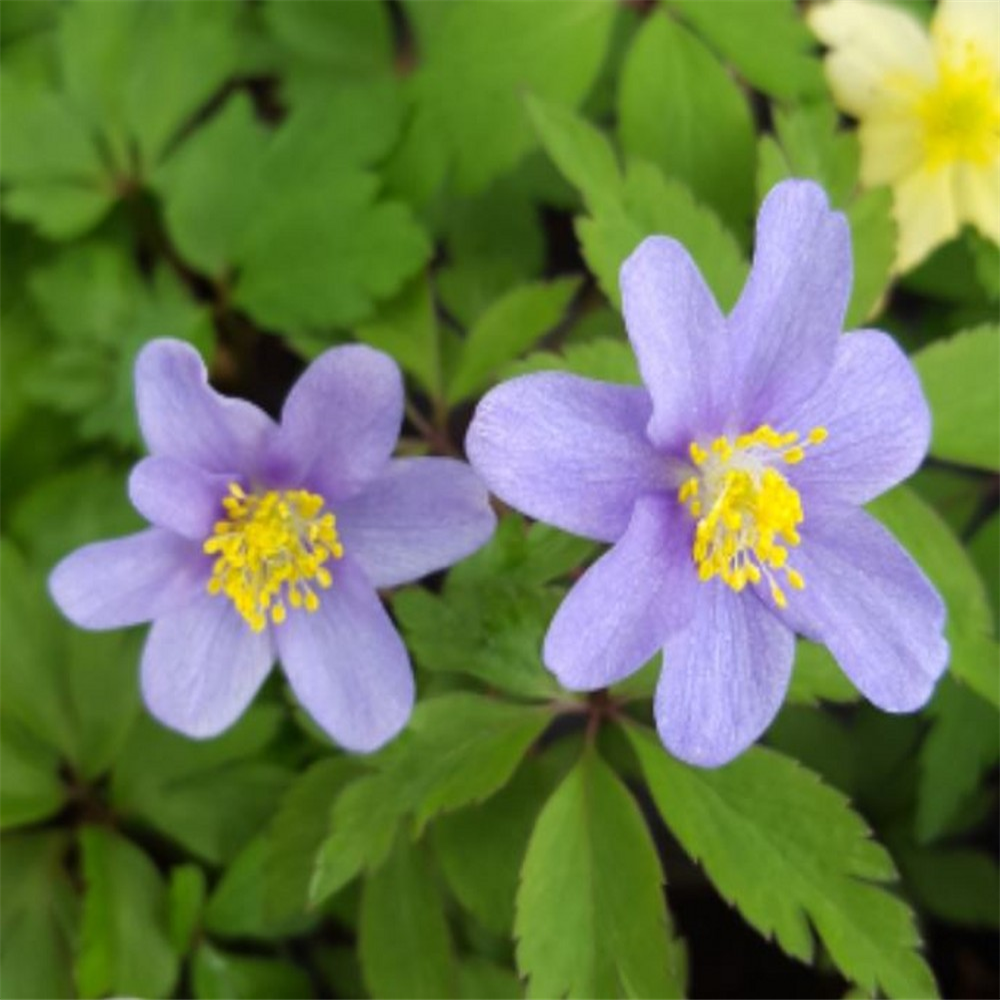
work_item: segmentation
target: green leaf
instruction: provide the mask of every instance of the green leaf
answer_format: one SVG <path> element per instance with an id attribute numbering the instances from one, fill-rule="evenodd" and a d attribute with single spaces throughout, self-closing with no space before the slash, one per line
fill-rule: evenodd
<path id="1" fill-rule="evenodd" d="M 545 805 L 533 832 L 522 869 L 515 924 L 518 968 L 527 979 L 529 997 L 563 996 L 578 997 L 609 996 L 654 997 L 682 996 L 683 990 L 679 945 L 674 941 L 662 890 L 663 875 L 653 841 L 636 804 L 623 784 L 593 750 L 589 750 Z"/>
<path id="2" fill-rule="evenodd" d="M 916 354 L 914 360 L 933 414 L 931 454 L 938 458 L 994 472 L 1000 471 L 1000 390 L 995 376 L 1000 364 L 1000 329 L 995 325 L 986 325 L 962 331 L 949 338 L 930 345 Z"/>
<path id="3" fill-rule="evenodd" d="M 950 670 L 952 675 L 995 706 L 1000 706 L 1000 687 L 997 670 L 997 643 L 992 639 L 993 621 L 984 586 L 965 549 L 937 513 L 906 487 L 898 487 L 870 504 L 869 511 L 884 523 L 922 568 L 938 589 L 946 604 L 948 614 L 945 631 L 951 649 Z"/>
<path id="4" fill-rule="evenodd" d="M 951 923 L 980 928 L 996 929 L 999 923 L 996 902 L 1000 894 L 1000 871 L 994 858 L 982 852 L 969 849 L 924 849 L 908 846 L 900 849 L 898 855 L 900 866 L 908 887 L 922 907 L 935 916 Z"/>
<path id="5" fill-rule="evenodd" d="M 8 835 L 0 839 L 0 880 L 4 888 L 0 902 L 0 995 L 6 998 L 68 998 L 76 995 L 72 979 L 72 950 L 76 935 L 77 902 L 67 874 L 63 867 L 68 845 L 66 835 L 59 830 L 30 834 Z"/>
<path id="6" fill-rule="evenodd" d="M 270 847 L 264 834 L 254 838 L 229 865 L 212 893 L 205 911 L 205 928 L 218 936 L 266 940 L 291 936 L 305 930 L 312 921 L 304 912 L 294 913 L 283 919 L 272 919 L 267 906 L 268 884 L 264 876 Z"/>
<path id="7" fill-rule="evenodd" d="M 845 210 L 851 230 L 855 278 L 850 302 L 845 320 L 845 328 L 849 330 L 861 325 L 877 311 L 889 285 L 896 248 L 896 226 L 892 216 L 892 191 L 884 187 L 869 190 L 858 196 Z"/>
<path id="8" fill-rule="evenodd" d="M 594 81 L 604 59 L 615 14 L 613 5 L 568 0 L 538 5 L 490 4 L 411 5 L 408 10 L 415 17 L 418 46 L 422 58 L 415 84 L 416 115 L 412 131 L 414 145 L 441 145 L 450 157 L 459 194 L 482 191 L 491 181 L 512 169 L 533 146 L 533 137 L 521 103 L 524 91 L 569 107 L 579 106 Z M 503 40 L 503 58 L 496 59 L 498 38 Z"/>
<path id="9" fill-rule="evenodd" d="M 393 55 L 392 23 L 388 11 L 379 4 L 317 4 L 305 2 L 275 2 L 271 1 L 264 6 L 264 18 L 269 30 L 276 40 L 295 57 L 289 61 L 288 71 L 322 73 L 330 78 L 352 80 L 378 78 L 391 70 Z"/>
<path id="10" fill-rule="evenodd" d="M 470 1000 L 509 1000 L 523 996 L 523 989 L 515 971 L 477 956 L 463 958 L 458 965 L 458 996 Z"/>
<path id="11" fill-rule="evenodd" d="M 990 603 L 996 620 L 1000 615 L 1000 511 L 993 514 L 978 530 L 969 543 L 969 552 L 987 588 Z"/>
<path id="12" fill-rule="evenodd" d="M 140 711 L 137 675 L 139 636 L 136 630 L 90 634 L 69 626 L 57 616 L 39 576 L 10 544 L 4 542 L 0 615 L 5 642 L 4 668 L 0 675 L 4 725 L 13 721 L 73 766 L 84 779 L 93 779 L 108 769 L 118 753 Z M 83 496 L 77 496 L 81 509 L 87 505 Z"/>
<path id="13" fill-rule="evenodd" d="M 515 705 L 464 692 L 457 692 L 422 701 L 416 708 L 407 731 L 381 755 L 376 774 L 356 781 L 339 796 L 331 817 L 331 835 L 321 847 L 311 893 L 314 902 L 337 890 L 364 868 L 373 869 L 382 863 L 401 817 L 412 812 L 418 832 L 434 816 L 490 797 L 508 782 L 524 755 L 548 724 L 550 712 L 538 706 Z"/>
<path id="14" fill-rule="evenodd" d="M 745 281 L 749 267 L 737 242 L 712 211 L 696 202 L 688 188 L 677 180 L 665 177 L 652 163 L 631 159 L 624 177 L 619 172 L 615 155 L 607 138 L 586 121 L 561 108 L 533 99 L 529 104 L 533 121 L 548 154 L 567 178 L 582 190 L 590 215 L 578 217 L 575 224 L 583 255 L 606 295 L 615 304 L 621 303 L 618 282 L 620 266 L 644 238 L 657 233 L 674 237 L 686 246 L 724 309 L 732 307 Z"/>
<path id="15" fill-rule="evenodd" d="M 166 889 L 156 868 L 144 853 L 130 842 L 103 828 L 86 826 L 81 833 L 82 864 L 85 889 L 76 976 L 81 995 L 94 998 L 106 995 L 164 997 L 171 993 L 178 974 L 178 958 L 171 945 L 166 926 Z"/>
<path id="16" fill-rule="evenodd" d="M 492 304 L 483 314 L 472 328 L 463 344 L 457 367 L 449 381 L 447 399 L 452 404 L 481 391 L 491 383 L 498 368 L 521 354 L 560 322 L 580 283 L 577 278 L 566 278 L 548 282 L 540 282 L 517 287 Z"/>
<path id="17" fill-rule="evenodd" d="M 631 155 L 652 161 L 671 179 L 677 179 L 689 187 L 698 200 L 712 207 L 736 232 L 744 232 L 751 213 L 753 196 L 754 128 L 747 100 L 721 63 L 699 39 L 665 14 L 654 10 L 637 33 L 622 70 L 619 94 L 619 133 L 623 149 Z"/>
<path id="18" fill-rule="evenodd" d="M 837 703 L 858 701 L 860 695 L 825 647 L 800 639 L 796 645 L 796 653 L 794 670 L 786 698 L 786 702 L 814 705 L 820 700 Z"/>
<path id="19" fill-rule="evenodd" d="M 810 178 L 823 185 L 833 205 L 846 207 L 856 192 L 858 178 L 859 148 L 856 133 L 838 129 L 839 119 L 837 110 L 830 100 L 774 110 L 777 142 L 769 136 L 761 136 L 758 153 L 764 153 L 764 159 L 777 155 L 780 171 L 758 170 L 758 199 L 762 199 L 776 182 L 791 176 Z"/>
<path id="20" fill-rule="evenodd" d="M 357 769 L 352 760 L 346 757 L 332 757 L 315 763 L 294 781 L 283 798 L 264 835 L 267 845 L 263 867 L 264 899 L 264 915 L 270 924 L 281 923 L 306 914 L 309 902 L 309 887 L 314 871 L 316 855 L 328 834 L 331 805 Z"/>
<path id="21" fill-rule="evenodd" d="M 729 309 L 735 302 L 745 282 L 748 266 L 732 234 L 726 230 L 711 211 L 698 204 L 684 185 L 666 177 L 650 163 L 636 161 L 629 164 L 625 182 L 623 208 L 618 211 L 602 213 L 593 218 L 578 218 L 575 227 L 585 259 L 608 298 L 616 304 L 620 301 L 618 279 L 621 265 L 645 237 L 656 234 L 670 236 L 682 243 L 692 256 L 723 309 Z"/>
<path id="22" fill-rule="evenodd" d="M 193 944 L 201 922 L 206 895 L 206 881 L 203 869 L 194 864 L 180 864 L 171 869 L 167 894 L 168 932 L 172 948 L 179 955 L 187 955 Z"/>
<path id="23" fill-rule="evenodd" d="M 66 800 L 67 791 L 59 777 L 59 757 L 54 751 L 8 718 L 4 717 L 0 738 L 0 829 L 6 830 L 40 821 L 58 812 Z"/>
<path id="24" fill-rule="evenodd" d="M 734 4 L 724 0 L 665 0 L 668 8 L 680 14 L 705 41 L 716 49 L 752 85 L 770 96 L 781 99 L 814 98 L 822 94 L 825 88 L 821 65 L 815 54 L 815 41 L 791 0 L 759 0 L 752 4 Z"/>
<path id="25" fill-rule="evenodd" d="M 945 676 L 928 708 L 934 723 L 921 749 L 916 822 L 917 837 L 923 843 L 934 840 L 948 831 L 949 824 L 978 787 L 981 779 L 1000 759 L 1000 721 L 996 707 Z"/>
<path id="26" fill-rule="evenodd" d="M 217 738 L 196 743 L 169 731 L 143 716 L 121 752 L 112 775 L 111 798 L 119 811 L 145 822 L 207 862 L 220 863 L 234 858 L 271 814 L 292 775 L 284 766 L 268 761 L 261 753 L 273 740 L 281 721 L 281 711 L 261 704 L 251 708 L 233 728 Z"/>
<path id="27" fill-rule="evenodd" d="M 608 338 L 602 338 L 582 343 L 565 345 L 559 353 L 544 351 L 535 352 L 503 369 L 503 377 L 509 378 L 540 371 L 566 371 L 588 378 L 620 383 L 639 384 L 640 380 L 635 354 L 628 343 Z"/>
<path id="28" fill-rule="evenodd" d="M 366 880 L 362 896 L 358 936 L 358 950 L 366 985 L 375 1000 L 398 997 L 423 998 L 446 998 L 457 996 L 456 968 L 441 895 L 428 863 L 427 853 L 400 837 L 386 864 Z"/>
<path id="29" fill-rule="evenodd" d="M 2 170 L 8 183 L 16 183 L 3 203 L 8 214 L 33 224 L 45 235 L 59 240 L 81 235 L 103 218 L 113 203 L 143 181 L 200 108 L 210 99 L 236 66 L 242 9 L 234 4 L 205 6 L 192 0 L 161 5 L 123 4 L 112 7 L 73 5 L 62 10 L 58 26 L 58 55 L 62 90 L 46 89 L 34 81 L 6 80 Z"/>
<path id="30" fill-rule="evenodd" d="M 195 954 L 192 969 L 194 996 L 200 1000 L 293 1000 L 315 996 L 309 975 L 296 964 L 279 959 L 244 956 L 230 953 L 203 941 Z"/>
<path id="31" fill-rule="evenodd" d="M 31 399 L 76 419 L 79 435 L 85 439 L 110 438 L 122 444 L 138 448 L 140 440 L 134 407 L 133 371 L 136 354 L 150 340 L 167 332 L 173 337 L 189 341 L 207 355 L 213 336 L 209 318 L 167 269 L 159 269 L 148 283 L 119 246 L 95 242 L 73 246 L 30 276 L 31 293 L 56 344 L 25 377 Z"/>
<path id="32" fill-rule="evenodd" d="M 316 857 L 315 868 L 309 890 L 310 900 L 315 905 L 343 887 L 362 871 L 372 871 L 382 864 L 390 851 L 397 830 L 408 807 L 395 784 L 391 774 L 376 773 L 358 779 L 346 787 L 337 798 L 330 815 L 330 833 L 323 843 Z"/>
<path id="33" fill-rule="evenodd" d="M 579 190 L 591 215 L 614 210 L 621 204 L 623 183 L 617 157 L 607 137 L 586 119 L 560 105 L 543 101 L 529 94 L 527 105 L 531 120 L 548 155 L 568 181 Z"/>
<path id="34" fill-rule="evenodd" d="M 471 327 L 491 304 L 519 284 L 539 276 L 545 260 L 545 238 L 539 220 L 538 209 L 520 178 L 522 171 L 492 185 L 488 190 L 474 198 L 448 202 L 444 222 L 445 249 L 450 262 L 437 273 L 437 284 L 444 308 L 464 327 Z"/>
<path id="35" fill-rule="evenodd" d="M 375 301 L 393 296 L 426 260 L 430 249 L 422 231 L 404 204 L 380 199 L 378 180 L 365 167 L 384 153 L 393 140 L 398 121 L 390 98 L 365 92 L 356 100 L 346 100 L 343 107 L 314 106 L 290 117 L 273 135 L 257 123 L 248 99 L 237 96 L 206 126 L 198 131 L 158 173 L 154 181 L 165 202 L 165 219 L 171 236 L 186 259 L 228 287 L 233 301 L 264 325 L 300 335 L 359 322 L 371 315 Z M 240 162 L 241 170 L 234 176 L 230 164 Z"/>
<path id="36" fill-rule="evenodd" d="M 358 339 L 389 354 L 436 400 L 444 397 L 444 381 L 441 356 L 440 331 L 429 279 L 424 273 L 413 279 L 392 299 L 384 303 L 370 320 L 356 328 L 355 333 Z"/>
<path id="37" fill-rule="evenodd" d="M 1 85 L 4 95 L 4 113 L 0 127 L 0 170 L 8 187 L 4 194 L 3 207 L 6 214 L 14 219 L 32 223 L 41 235 L 54 239 L 73 238 L 88 230 L 108 211 L 115 197 L 110 179 L 104 176 L 102 162 L 87 126 L 63 95 L 43 88 L 36 82 L 19 79 L 14 73 L 4 72 Z"/>
<path id="38" fill-rule="evenodd" d="M 531 833 L 539 812 L 554 784 L 555 776 L 536 756 L 527 760 L 508 785 L 487 801 L 439 818 L 431 827 L 432 842 L 450 890 L 464 907 L 486 927 L 499 934 L 509 935 L 514 923 L 514 903 L 522 863 Z"/>
<path id="39" fill-rule="evenodd" d="M 932 974 L 915 949 L 919 942 L 909 907 L 878 884 L 895 878 L 890 856 L 870 839 L 865 823 L 851 811 L 845 798 L 790 759 L 763 748 L 752 749 L 723 769 L 703 770 L 682 764 L 667 755 L 654 735 L 631 725 L 627 731 L 660 814 L 687 853 L 700 863 L 723 897 L 736 904 L 745 918 L 764 935 L 772 936 L 788 954 L 807 962 L 814 954 L 810 922 L 843 975 L 872 993 L 879 987 L 889 998 L 937 995 Z"/>

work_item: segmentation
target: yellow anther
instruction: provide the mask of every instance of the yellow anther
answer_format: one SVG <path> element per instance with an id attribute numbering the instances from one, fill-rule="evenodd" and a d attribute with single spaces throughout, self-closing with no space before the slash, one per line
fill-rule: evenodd
<path id="1" fill-rule="evenodd" d="M 688 451 L 697 472 L 682 482 L 676 495 L 697 522 L 691 550 L 700 581 L 706 582 L 718 577 L 735 591 L 765 582 L 777 607 L 787 607 L 787 595 L 776 576 L 783 574 L 790 590 L 803 590 L 805 583 L 801 573 L 789 566 L 789 548 L 801 543 L 798 528 L 805 518 L 800 496 L 781 471 L 782 465 L 795 465 L 805 459 L 808 448 L 822 443 L 829 435 L 824 427 L 814 427 L 803 437 L 798 431 L 779 431 L 765 424 L 748 433 L 715 438 L 707 448 L 692 441 Z"/>
<path id="2" fill-rule="evenodd" d="M 269 620 L 276 626 L 287 620 L 287 606 L 315 611 L 319 606 L 319 597 L 309 585 L 312 580 L 323 590 L 332 586 L 333 576 L 323 564 L 344 554 L 335 529 L 333 516 L 328 512 L 323 514 L 324 501 L 321 496 L 304 490 L 270 491 L 260 494 L 247 494 L 238 483 L 232 483 L 222 501 L 225 517 L 214 526 L 213 533 L 202 545 L 207 554 L 216 555 L 207 589 L 211 595 L 225 594 L 254 631 L 263 631 Z"/>

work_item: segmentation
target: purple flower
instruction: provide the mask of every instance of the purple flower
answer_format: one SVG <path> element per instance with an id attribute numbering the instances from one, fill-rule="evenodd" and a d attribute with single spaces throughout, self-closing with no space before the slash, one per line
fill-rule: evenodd
<path id="1" fill-rule="evenodd" d="M 136 395 L 140 425 L 151 454 L 136 465 L 129 483 L 131 501 L 152 527 L 132 536 L 86 546 L 62 560 L 50 577 L 51 594 L 67 618 L 87 629 L 108 629 L 152 621 L 141 664 L 142 690 L 149 709 L 162 723 L 195 738 L 210 737 L 229 727 L 244 711 L 278 657 L 298 701 L 333 739 L 350 750 L 369 751 L 389 740 L 405 724 L 414 703 L 414 683 L 407 653 L 375 590 L 410 581 L 454 563 L 486 542 L 495 524 L 486 492 L 469 466 L 446 458 L 391 459 L 403 419 L 403 388 L 399 369 L 389 356 L 363 346 L 336 347 L 316 359 L 290 392 L 278 426 L 254 405 L 214 393 L 198 353 L 183 343 L 163 339 L 146 346 L 136 362 Z"/>
<path id="2" fill-rule="evenodd" d="M 724 317 L 686 251 L 671 238 L 649 237 L 626 262 L 620 274 L 625 318 L 645 388 L 625 387 L 550 372 L 516 379 L 488 393 L 479 406 L 466 443 L 470 459 L 497 496 L 533 517 L 614 546 L 574 585 L 551 624 L 544 646 L 544 662 L 568 689 L 591 690 L 618 682 L 662 649 L 665 658 L 654 704 L 659 733 L 668 750 L 690 763 L 717 767 L 741 753 L 767 728 L 782 703 L 792 669 L 795 632 L 827 645 L 849 678 L 872 703 L 889 712 L 913 711 L 926 702 L 947 661 L 943 602 L 922 572 L 889 533 L 859 507 L 915 471 L 929 446 L 930 416 L 917 377 L 905 356 L 886 334 L 869 330 L 840 335 L 853 277 L 849 233 L 844 216 L 830 210 L 819 186 L 792 180 L 775 187 L 760 209 L 752 273 L 734 310 Z"/>

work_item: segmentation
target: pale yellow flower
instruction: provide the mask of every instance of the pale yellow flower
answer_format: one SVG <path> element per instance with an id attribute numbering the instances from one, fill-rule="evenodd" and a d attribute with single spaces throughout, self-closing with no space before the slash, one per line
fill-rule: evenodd
<path id="1" fill-rule="evenodd" d="M 807 17 L 816 35 L 831 48 L 826 60 L 827 77 L 839 108 L 858 119 L 861 154 L 860 181 L 865 186 L 889 185 L 893 190 L 895 216 L 899 233 L 895 269 L 906 272 L 969 223 L 994 242 L 1000 242 L 1000 4 L 995 0 L 941 0 L 928 30 L 905 10 L 865 0 L 834 0 L 814 6 Z"/>

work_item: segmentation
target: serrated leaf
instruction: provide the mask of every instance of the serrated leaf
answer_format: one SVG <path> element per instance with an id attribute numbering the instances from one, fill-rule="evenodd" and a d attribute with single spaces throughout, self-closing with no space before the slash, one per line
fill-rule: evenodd
<path id="1" fill-rule="evenodd" d="M 992 639 L 993 621 L 984 586 L 965 549 L 937 513 L 906 487 L 898 487 L 880 497 L 869 506 L 868 510 L 884 523 L 927 574 L 944 598 L 948 614 L 945 631 L 951 650 L 949 669 L 952 675 L 995 706 L 1000 706 L 1000 676 L 997 669 L 998 658 L 997 643 Z"/>
<path id="2" fill-rule="evenodd" d="M 425 998 L 446 998 L 457 996 L 456 968 L 440 890 L 435 882 L 425 851 L 400 837 L 385 865 L 367 879 L 362 895 L 358 936 L 358 950 L 365 982 L 374 1000 L 398 997 Z"/>
<path id="3" fill-rule="evenodd" d="M 640 380 L 635 354 L 626 342 L 603 338 L 583 343 L 566 345 L 559 353 L 545 351 L 535 352 L 505 368 L 502 375 L 507 378 L 543 371 L 566 371 L 583 377 L 605 381 L 630 384 L 639 384 Z"/>
<path id="4" fill-rule="evenodd" d="M 617 208 L 622 200 L 622 178 L 617 158 L 611 144 L 603 133 L 583 117 L 560 105 L 543 101 L 531 95 L 527 99 L 527 108 L 536 131 L 547 153 L 566 179 L 579 190 L 589 211 L 593 214 Z"/>
<path id="5" fill-rule="evenodd" d="M 913 358 L 934 416 L 932 428 L 931 454 L 941 459 L 990 471 L 1000 471 L 1000 387 L 995 376 L 1000 366 L 1000 329 L 995 325 L 985 325 L 957 333 L 949 339 L 936 342 L 918 352 Z"/>
<path id="6" fill-rule="evenodd" d="M 819 96 L 824 90 L 823 70 L 815 54 L 815 42 L 791 0 L 759 0 L 751 5 L 716 0 L 666 0 L 667 6 L 681 15 L 703 39 L 719 51 L 749 83 L 770 96 L 782 99 Z"/>
<path id="7" fill-rule="evenodd" d="M 31 274 L 30 288 L 41 316 L 57 343 L 25 376 L 27 390 L 33 401 L 75 418 L 78 432 L 85 439 L 109 438 L 128 446 L 138 447 L 140 440 L 134 405 L 133 373 L 135 356 L 148 341 L 167 332 L 173 337 L 189 341 L 205 354 L 210 349 L 212 334 L 208 315 L 167 270 L 160 268 L 147 283 L 121 248 L 113 244 L 94 242 L 74 246 Z"/>
<path id="8" fill-rule="evenodd" d="M 81 996 L 94 998 L 106 995 L 164 997 L 171 993 L 178 974 L 179 962 L 168 937 L 166 922 L 166 889 L 156 867 L 139 848 L 114 833 L 99 827 L 85 827 L 81 834 L 82 864 L 85 887 L 76 976 Z"/>
<path id="9" fill-rule="evenodd" d="M 636 803 L 609 767 L 590 748 L 546 804 L 533 831 L 521 873 L 516 912 L 517 960 L 521 974 L 528 978 L 529 997 L 565 996 L 576 997 L 666 997 L 683 995 L 678 944 L 672 940 L 671 926 L 662 891 L 663 875 L 654 844 Z"/>
<path id="10" fill-rule="evenodd" d="M 0 840 L 0 879 L 4 888 L 0 901 L 0 996 L 14 998 L 68 998 L 76 995 L 72 978 L 72 951 L 76 936 L 77 901 L 63 865 L 69 842 L 63 831 L 51 831 L 5 836 Z"/>
<path id="11" fill-rule="evenodd" d="M 936 839 L 948 831 L 949 824 L 979 785 L 981 779 L 996 763 L 1000 755 L 1000 719 L 995 706 L 946 677 L 942 680 L 927 710 L 935 722 L 921 748 L 916 821 L 916 833 L 919 841 L 925 843 Z"/>
<path id="12" fill-rule="evenodd" d="M 895 878 L 894 866 L 888 854 L 870 839 L 865 823 L 851 811 L 845 798 L 793 761 L 769 750 L 755 747 L 724 768 L 704 771 L 672 760 L 653 734 L 630 725 L 626 730 L 661 816 L 689 855 L 699 861 L 723 897 L 735 903 L 745 918 L 764 935 L 771 935 L 788 954 L 808 962 L 814 949 L 809 924 L 814 927 L 836 965 L 848 979 L 868 990 L 882 989 L 889 997 L 935 996 L 937 992 L 932 974 L 916 950 L 919 940 L 909 907 L 878 884 Z"/>
<path id="13" fill-rule="evenodd" d="M 235 726 L 217 738 L 194 743 L 167 730 L 145 716 L 140 719 L 122 750 L 112 774 L 111 797 L 116 809 L 148 824 L 208 862 L 220 863 L 233 859 L 270 815 L 292 776 L 287 768 L 268 759 L 262 752 L 271 743 L 281 722 L 281 711 L 262 704 L 251 708 Z"/>
<path id="14" fill-rule="evenodd" d="M 303 335 L 364 320 L 371 314 L 375 301 L 393 296 L 426 260 L 430 248 L 422 231 L 404 204 L 380 199 L 378 179 L 365 168 L 385 152 L 395 136 L 397 119 L 391 97 L 373 97 L 367 88 L 335 113 L 325 106 L 310 106 L 289 118 L 273 135 L 257 123 L 248 100 L 233 97 L 216 117 L 192 137 L 155 176 L 156 187 L 164 199 L 166 224 L 182 255 L 221 283 L 232 282 L 231 299 L 264 325 Z M 230 165 L 236 161 L 242 166 L 234 177 Z"/>
<path id="15" fill-rule="evenodd" d="M 282 959 L 248 956 L 230 953 L 204 941 L 195 954 L 192 969 L 194 995 L 199 1000 L 290 1000 L 315 996 L 312 984 L 306 972 L 296 964 Z"/>
<path id="16" fill-rule="evenodd" d="M 449 402 L 454 403 L 479 392 L 489 385 L 499 367 L 521 354 L 560 322 L 570 301 L 580 286 L 577 278 L 565 278 L 549 282 L 540 282 L 517 287 L 492 304 L 473 326 L 463 344 L 456 368 L 449 381 L 447 395 Z"/>
<path id="17" fill-rule="evenodd" d="M 351 783 L 337 799 L 332 814 L 329 836 L 320 850 L 310 895 L 314 903 L 338 889 L 363 869 L 375 869 L 383 862 L 401 818 L 412 813 L 418 832 L 434 815 L 489 798 L 507 783 L 527 750 L 545 728 L 551 716 L 545 708 L 500 702 L 465 692 L 457 692 L 422 701 L 415 710 L 408 729 L 378 760 L 376 773 Z"/>
<path id="18" fill-rule="evenodd" d="M 411 5 L 423 62 L 415 82 L 416 115 L 412 131 L 414 145 L 438 145 L 446 149 L 454 166 L 454 181 L 460 193 L 475 193 L 514 167 L 533 146 L 533 137 L 521 103 L 525 91 L 570 108 L 579 105 L 596 77 L 605 55 L 615 12 L 613 5 L 564 0 L 530 5 L 502 4 Z M 496 59 L 497 39 L 503 39 L 503 59 Z"/>
<path id="19" fill-rule="evenodd" d="M 989 599 L 995 618 L 1000 617 L 1000 511 L 997 511 L 979 528 L 969 543 L 969 552 L 987 588 Z"/>
<path id="20" fill-rule="evenodd" d="M 711 211 L 696 202 L 687 188 L 679 182 L 666 177 L 652 164 L 636 160 L 628 165 L 622 210 L 598 214 L 595 218 L 577 218 L 576 229 L 585 259 L 608 298 L 616 304 L 620 302 L 618 279 L 621 265 L 645 237 L 657 234 L 670 236 L 681 242 L 692 256 L 723 309 L 728 310 L 735 302 L 745 282 L 748 266 L 734 238 Z"/>
<path id="21" fill-rule="evenodd" d="M 348 757 L 334 757 L 316 762 L 290 786 L 273 817 L 264 836 L 267 844 L 263 867 L 264 897 L 264 916 L 271 923 L 279 923 L 308 913 L 309 887 L 313 874 L 317 852 L 328 834 L 331 805 L 348 780 L 356 774 L 357 768 Z"/>
<path id="22" fill-rule="evenodd" d="M 33 223 L 44 235 L 61 240 L 83 234 L 101 219 L 116 201 L 142 183 L 192 117 L 211 97 L 237 65 L 241 8 L 234 4 L 206 5 L 190 0 L 166 4 L 73 5 L 62 10 L 56 30 L 60 89 L 48 89 L 31 80 L 5 80 L 4 153 L 2 168 L 6 181 L 16 183 L 3 202 L 8 215 Z"/>
<path id="23" fill-rule="evenodd" d="M 500 934 L 509 935 L 514 922 L 514 904 L 522 862 L 535 821 L 554 783 L 555 775 L 535 757 L 526 762 L 507 786 L 487 801 L 439 818 L 431 827 L 432 842 L 450 890 L 462 905 L 486 927 Z"/>
<path id="24" fill-rule="evenodd" d="M 622 70 L 618 100 L 619 134 L 623 149 L 632 156 L 654 162 L 668 178 L 683 182 L 701 202 L 713 208 L 735 231 L 742 232 L 750 218 L 753 196 L 754 128 L 746 98 L 713 53 L 695 36 L 665 14 L 654 10 L 636 34 Z"/>

